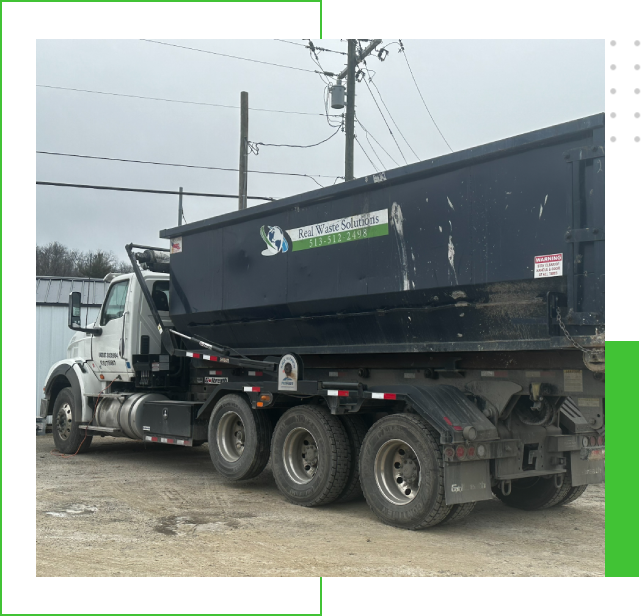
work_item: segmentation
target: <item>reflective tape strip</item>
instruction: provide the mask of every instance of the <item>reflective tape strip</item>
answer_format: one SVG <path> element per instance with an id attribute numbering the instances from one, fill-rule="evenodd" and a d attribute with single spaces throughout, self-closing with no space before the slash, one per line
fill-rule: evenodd
<path id="1" fill-rule="evenodd" d="M 263 372 L 259 371 L 249 371 L 248 374 L 250 376 L 262 376 L 263 374 Z"/>
<path id="2" fill-rule="evenodd" d="M 244 387 L 244 391 L 247 392 L 260 392 L 261 388 L 259 387 Z"/>
<path id="3" fill-rule="evenodd" d="M 189 357 L 197 358 L 201 358 L 201 354 L 198 353 L 186 352 L 186 356 Z"/>
<path id="4" fill-rule="evenodd" d="M 381 399 L 394 400 L 398 399 L 396 394 L 388 393 L 378 393 L 372 392 L 370 396 L 374 399 Z"/>
<path id="5" fill-rule="evenodd" d="M 165 444 L 174 444 L 178 445 L 191 446 L 191 441 L 188 439 L 178 439 L 167 437 L 161 437 L 145 435 L 144 441 L 167 443 Z"/>
<path id="6" fill-rule="evenodd" d="M 331 396 L 345 397 L 349 396 L 349 392 L 345 390 L 328 390 L 328 395 Z"/>

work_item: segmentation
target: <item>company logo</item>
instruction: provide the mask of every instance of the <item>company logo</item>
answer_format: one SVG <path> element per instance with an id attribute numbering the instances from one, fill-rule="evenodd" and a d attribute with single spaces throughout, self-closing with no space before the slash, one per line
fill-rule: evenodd
<path id="1" fill-rule="evenodd" d="M 268 226 L 265 232 L 265 226 L 261 226 L 260 233 L 262 238 L 268 247 L 262 251 L 262 256 L 272 256 L 277 254 L 280 252 L 287 252 L 289 249 L 289 245 L 281 228 L 277 226 Z"/>

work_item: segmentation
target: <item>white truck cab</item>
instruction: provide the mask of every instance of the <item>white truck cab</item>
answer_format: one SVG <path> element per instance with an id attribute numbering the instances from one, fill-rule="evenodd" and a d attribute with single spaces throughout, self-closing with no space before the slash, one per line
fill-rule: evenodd
<path id="1" fill-rule="evenodd" d="M 94 410 L 87 399 L 95 397 L 114 380 L 129 382 L 134 381 L 135 375 L 132 359 L 134 355 L 161 354 L 161 335 L 134 273 L 113 276 L 98 317 L 91 326 L 78 329 L 68 345 L 67 358 L 53 365 L 48 372 L 44 388 L 44 397 L 41 403 L 40 416 L 45 417 L 53 413 L 57 396 L 63 389 L 70 388 L 75 400 L 75 405 L 78 421 L 86 422 L 91 421 Z M 170 327 L 169 308 L 169 274 L 145 271 L 142 275 L 164 326 Z M 80 308 L 75 315 L 79 324 Z"/>

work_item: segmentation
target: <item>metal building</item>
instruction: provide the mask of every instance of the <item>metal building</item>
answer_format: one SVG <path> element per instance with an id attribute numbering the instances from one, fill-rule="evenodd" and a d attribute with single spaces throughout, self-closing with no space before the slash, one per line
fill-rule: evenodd
<path id="1" fill-rule="evenodd" d="M 36 415 L 38 414 L 42 390 L 48 371 L 52 364 L 66 357 L 67 346 L 74 333 L 67 325 L 69 294 L 73 291 L 81 291 L 83 309 L 82 313 L 83 323 L 93 324 L 97 317 L 107 289 L 108 284 L 101 279 L 46 277 L 36 277 L 36 330 L 37 334 L 36 373 Z"/>

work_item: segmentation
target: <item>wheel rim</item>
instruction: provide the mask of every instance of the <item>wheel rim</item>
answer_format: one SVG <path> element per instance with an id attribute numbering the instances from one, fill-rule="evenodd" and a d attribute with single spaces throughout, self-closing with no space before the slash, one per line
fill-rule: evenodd
<path id="1" fill-rule="evenodd" d="M 227 411 L 221 418 L 218 424 L 217 433 L 217 441 L 218 449 L 225 460 L 229 462 L 235 462 L 242 456 L 245 446 L 245 427 L 239 415 L 232 411 Z"/>
<path id="2" fill-rule="evenodd" d="M 317 444 L 313 436 L 305 428 L 296 428 L 289 433 L 285 439 L 283 447 L 283 457 L 284 465 L 289 476 L 296 484 L 301 485 L 308 483 L 312 480 L 316 473 L 318 468 L 318 449 Z"/>
<path id="3" fill-rule="evenodd" d="M 413 449 L 405 442 L 401 440 L 390 440 L 383 444 L 376 455 L 374 466 L 374 472 L 377 485 L 385 499 L 395 505 L 405 505 L 411 502 L 416 497 L 421 481 L 421 471 L 417 456 Z"/>
<path id="4" fill-rule="evenodd" d="M 68 403 L 64 403 L 58 411 L 56 418 L 56 426 L 59 437 L 63 440 L 68 440 L 72 427 L 72 411 L 71 407 Z"/>

